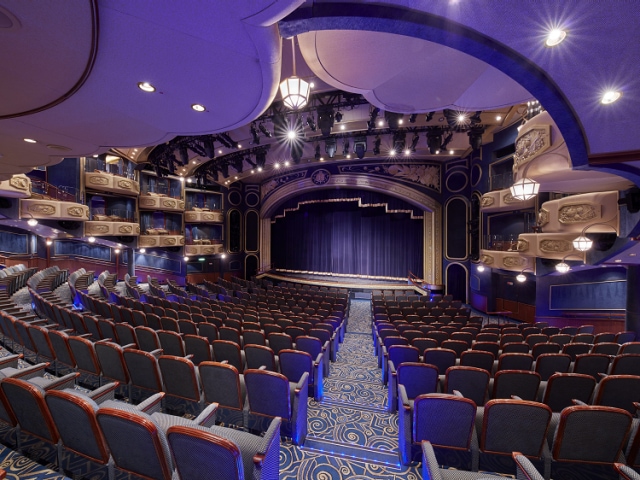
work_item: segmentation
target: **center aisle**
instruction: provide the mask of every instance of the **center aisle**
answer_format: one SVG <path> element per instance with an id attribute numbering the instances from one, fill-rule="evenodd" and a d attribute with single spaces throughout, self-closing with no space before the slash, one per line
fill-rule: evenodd
<path id="1" fill-rule="evenodd" d="M 308 436 L 303 448 L 283 444 L 281 448 L 281 466 L 280 479 L 305 479 L 316 478 L 336 480 L 352 478 L 378 480 L 421 479 L 416 467 L 406 467 L 400 464 L 398 454 L 398 424 L 397 415 L 387 413 L 387 392 L 381 381 L 381 372 L 377 365 L 371 334 L 371 300 L 350 299 L 347 333 L 338 353 L 337 362 L 332 363 L 330 376 L 324 381 L 324 399 L 318 403 L 309 398 L 308 419 Z"/>

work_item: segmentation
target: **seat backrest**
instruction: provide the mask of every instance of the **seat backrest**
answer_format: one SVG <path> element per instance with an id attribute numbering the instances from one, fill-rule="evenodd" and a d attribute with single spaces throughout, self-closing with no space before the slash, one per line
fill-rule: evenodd
<path id="1" fill-rule="evenodd" d="M 486 351 L 491 353 L 497 358 L 499 354 L 500 345 L 496 342 L 490 341 L 483 341 L 477 340 L 472 346 L 472 350 L 477 350 Z M 478 337 L 481 335 L 480 333 Z"/>
<path id="2" fill-rule="evenodd" d="M 201 336 L 186 334 L 183 338 L 186 355 L 192 355 L 191 359 L 195 365 L 199 365 L 202 361 L 211 361 L 213 358 L 211 345 L 207 338 Z"/>
<path id="3" fill-rule="evenodd" d="M 214 471 L 216 480 L 243 480 L 251 477 L 251 472 L 245 475 L 242 453 L 236 444 L 230 439 L 216 435 L 202 428 L 201 429 L 185 426 L 172 426 L 167 432 L 167 437 L 174 460 L 176 468 L 180 478 L 194 480 L 206 480 L 212 477 Z"/>
<path id="4" fill-rule="evenodd" d="M 491 374 L 493 367 L 495 358 L 493 353 L 485 351 L 479 350 L 467 350 L 461 354 L 460 361 L 460 366 L 466 366 L 480 368 L 485 370 Z"/>
<path id="5" fill-rule="evenodd" d="M 182 341 L 182 336 L 174 331 L 163 330 L 159 330 L 157 333 L 163 353 L 168 355 L 183 356 L 186 354 L 183 339 Z"/>
<path id="6" fill-rule="evenodd" d="M 469 345 L 466 341 L 460 340 L 450 339 L 442 341 L 441 346 L 442 348 L 449 349 L 455 351 L 458 359 L 462 353 L 469 349 Z"/>
<path id="7" fill-rule="evenodd" d="M 538 458 L 542 455 L 546 439 L 547 430 L 552 416 L 552 410 L 547 406 L 538 402 L 506 399 L 495 399 L 487 402 L 484 409 L 482 432 L 480 438 L 480 451 L 488 453 L 511 455 L 514 450 L 528 456 Z"/>
<path id="8" fill-rule="evenodd" d="M 309 373 L 309 378 L 313 379 L 313 359 L 310 354 L 302 351 L 290 349 L 280 350 L 279 358 L 280 368 L 280 372 L 288 378 L 289 382 L 297 383 L 305 372 Z"/>
<path id="9" fill-rule="evenodd" d="M 613 356 L 617 355 L 620 349 L 620 345 L 614 342 L 606 342 L 602 341 L 604 342 L 595 343 L 591 349 L 589 353 L 598 353 Z"/>
<path id="10" fill-rule="evenodd" d="M 609 375 L 600 380 L 594 392 L 592 404 L 619 408 L 625 410 L 630 413 L 635 414 L 636 410 L 634 403 L 640 399 L 640 377 L 631 375 Z"/>
<path id="11" fill-rule="evenodd" d="M 408 398 L 413 399 L 422 394 L 431 393 L 437 393 L 439 372 L 435 366 L 417 362 L 406 362 L 401 364 L 397 368 L 397 383 L 404 385 Z"/>
<path id="12" fill-rule="evenodd" d="M 46 393 L 45 399 L 54 422 L 64 445 L 68 449 L 101 464 L 106 464 L 110 458 L 109 450 L 100 431 L 96 416 L 98 406 L 93 400 L 86 396 L 69 392 L 52 389 Z"/>
<path id="13" fill-rule="evenodd" d="M 244 378 L 251 412 L 272 417 L 281 417 L 284 421 L 289 421 L 291 417 L 291 409 L 290 384 L 287 378 L 282 374 L 266 370 L 249 369 L 245 371 Z"/>
<path id="14" fill-rule="evenodd" d="M 229 408 L 235 410 L 243 410 L 246 392 L 244 386 L 244 382 L 240 380 L 242 377 L 233 365 L 216 362 L 208 362 L 202 362 L 199 366 L 199 371 L 206 403 L 217 403 L 222 407 Z"/>
<path id="15" fill-rule="evenodd" d="M 609 373 L 612 375 L 633 375 L 640 376 L 640 354 L 625 353 L 614 357 L 612 361 Z"/>
<path id="16" fill-rule="evenodd" d="M 131 381 L 134 386 L 155 392 L 163 391 L 163 385 L 161 376 L 156 357 L 149 352 L 133 349 L 125 349 L 123 355 L 130 375 Z"/>
<path id="17" fill-rule="evenodd" d="M 206 338 L 210 342 L 212 342 L 219 339 L 218 327 L 211 323 L 206 322 L 206 323 L 198 323 L 199 331 L 199 335 Z"/>
<path id="18" fill-rule="evenodd" d="M 535 344 L 532 348 L 532 354 L 535 360 L 541 355 L 547 353 L 560 353 L 562 346 L 559 344 L 551 342 L 543 343 Z"/>
<path id="19" fill-rule="evenodd" d="M 455 351 L 448 349 L 436 348 L 434 349 L 425 349 L 423 359 L 424 363 L 430 364 L 436 366 L 440 374 L 443 376 L 448 368 L 455 365 L 457 356 Z"/>
<path id="20" fill-rule="evenodd" d="M 553 412 L 560 412 L 565 408 L 573 405 L 573 400 L 576 399 L 585 403 L 589 403 L 597 382 L 592 376 L 576 373 L 555 373 L 548 378 L 543 396 L 542 402 L 550 407 Z"/>
<path id="21" fill-rule="evenodd" d="M 49 330 L 48 332 L 51 343 L 55 351 L 57 361 L 67 366 L 75 367 L 76 362 L 68 342 L 68 335 L 64 332 L 53 330 Z"/>
<path id="22" fill-rule="evenodd" d="M 552 455 L 554 460 L 591 463 L 614 463 L 618 458 L 631 425 L 632 417 L 627 411 L 616 408 L 601 406 L 589 405 L 585 406 L 574 406 L 566 408 L 562 411 L 552 446 Z"/>
<path id="23" fill-rule="evenodd" d="M 552 374 L 559 372 L 564 373 L 569 371 L 571 364 L 571 358 L 568 354 L 558 353 L 545 353 L 540 355 L 539 355 L 535 361 L 535 370 L 540 376 L 542 381 L 546 381 Z"/>
<path id="24" fill-rule="evenodd" d="M 574 362 L 577 355 L 588 353 L 591 349 L 591 344 L 585 343 L 576 342 L 574 343 L 570 343 L 563 345 L 562 352 L 570 355 Z"/>
<path id="25" fill-rule="evenodd" d="M 196 369 L 192 361 L 183 357 L 171 355 L 161 355 L 158 359 L 158 363 L 162 377 L 165 392 L 170 395 L 197 402 L 201 399 L 200 391 L 201 391 L 199 376 L 196 372 Z"/>
<path id="26" fill-rule="evenodd" d="M 531 370 L 533 363 L 533 356 L 529 354 L 523 353 L 504 353 L 499 356 L 498 361 L 498 370 Z"/>
<path id="27" fill-rule="evenodd" d="M 240 347 L 237 343 L 225 340 L 214 340 L 212 343 L 214 357 L 217 362 L 221 362 L 226 360 L 229 364 L 234 366 L 240 372 L 244 371 L 244 362 L 241 353 Z"/>
<path id="28" fill-rule="evenodd" d="M 81 371 L 95 375 L 100 375 L 101 372 L 99 362 L 95 351 L 93 342 L 90 341 L 82 337 L 71 336 L 68 340 L 76 362 L 77 368 Z"/>
<path id="29" fill-rule="evenodd" d="M 517 396 L 524 400 L 536 400 L 540 381 L 540 375 L 536 372 L 517 370 L 499 370 L 494 376 L 494 382 L 492 398 L 505 398 L 509 399 L 513 395 Z"/>
<path id="30" fill-rule="evenodd" d="M 640 353 L 640 342 L 627 342 L 621 345 L 618 354 L 639 353 Z"/>
<path id="31" fill-rule="evenodd" d="M 161 348 L 159 339 L 156 331 L 148 327 L 141 326 L 137 326 L 135 329 L 137 343 L 140 349 L 149 352 L 151 352 L 160 348 Z"/>
<path id="32" fill-rule="evenodd" d="M 123 350 L 121 346 L 113 342 L 99 342 L 95 344 L 95 349 L 104 378 L 105 377 L 112 380 L 118 381 L 124 384 L 128 384 L 130 379 L 123 354 Z"/>
<path id="33" fill-rule="evenodd" d="M 263 366 L 268 370 L 276 372 L 277 371 L 277 367 L 273 350 L 269 347 L 258 345 L 247 345 L 244 349 L 247 366 L 250 369 L 257 369 Z"/>
<path id="34" fill-rule="evenodd" d="M 470 449 L 475 424 L 476 406 L 472 400 L 452 395 L 432 393 L 418 396 L 414 401 L 413 422 L 413 443 L 419 443 L 424 440 L 429 440 L 435 447 L 448 447 Z"/>
<path id="35" fill-rule="evenodd" d="M 321 341 L 315 337 L 307 336 L 301 336 L 297 338 L 296 345 L 297 349 L 308 353 L 315 360 L 322 351 L 323 346 Z"/>
<path id="36" fill-rule="evenodd" d="M 133 406 L 131 409 L 110 408 L 99 408 L 97 415 L 98 423 L 117 467 L 122 470 L 136 474 L 144 478 L 171 480 L 173 468 L 173 464 L 164 431 L 158 427 L 149 415 L 136 411 Z"/>
<path id="37" fill-rule="evenodd" d="M 454 366 L 447 369 L 446 373 L 444 391 L 451 394 L 455 391 L 459 392 L 466 398 L 472 399 L 478 407 L 484 404 L 490 380 L 490 375 L 489 371 L 480 368 L 465 366 Z"/>
<path id="38" fill-rule="evenodd" d="M 420 354 L 419 350 L 415 347 L 408 345 L 394 345 L 389 347 L 388 351 L 389 359 L 393 364 L 396 367 L 405 362 L 418 362 L 419 360 Z"/>
<path id="39" fill-rule="evenodd" d="M 603 353 L 588 353 L 577 355 L 576 357 L 573 369 L 573 373 L 580 373 L 590 375 L 598 382 L 600 379 L 600 374 L 604 374 L 607 373 L 611 359 L 610 356 Z"/>

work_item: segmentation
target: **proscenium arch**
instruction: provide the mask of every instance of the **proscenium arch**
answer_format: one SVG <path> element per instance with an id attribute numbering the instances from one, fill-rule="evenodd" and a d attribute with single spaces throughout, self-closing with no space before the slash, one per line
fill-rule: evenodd
<path id="1" fill-rule="evenodd" d="M 332 175 L 324 185 L 316 185 L 309 177 L 289 183 L 279 188 L 263 201 L 260 212 L 260 270 L 269 270 L 271 262 L 271 218 L 276 212 L 280 205 L 290 199 L 310 191 L 344 188 L 373 191 L 399 198 L 424 211 L 424 221 L 423 263 L 424 281 L 433 286 L 440 286 L 442 282 L 442 209 L 441 204 L 428 195 L 408 185 L 382 177 L 354 174 Z"/>
<path id="2" fill-rule="evenodd" d="M 562 133 L 570 153 L 574 168 L 588 168 L 588 147 L 581 123 L 570 104 L 560 89 L 544 70 L 519 53 L 487 36 L 456 22 L 440 16 L 398 6 L 378 5 L 342 2 L 314 3 L 312 7 L 299 8 L 279 23 L 280 32 L 282 36 L 287 38 L 309 32 L 325 30 L 353 30 L 383 32 L 417 38 L 440 44 L 465 53 L 493 66 L 504 73 L 529 91 L 549 112 Z"/>

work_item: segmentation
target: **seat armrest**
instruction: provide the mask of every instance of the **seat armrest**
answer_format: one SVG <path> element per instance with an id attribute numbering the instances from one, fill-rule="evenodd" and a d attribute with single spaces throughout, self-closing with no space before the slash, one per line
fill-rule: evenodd
<path id="1" fill-rule="evenodd" d="M 94 390 L 89 392 L 87 395 L 91 398 L 98 404 L 102 403 L 103 401 L 115 399 L 115 391 L 119 385 L 119 382 L 111 382 L 100 387 Z"/>
<path id="2" fill-rule="evenodd" d="M 210 427 L 215 424 L 217 408 L 218 408 L 218 403 L 212 403 L 205 408 L 194 420 L 198 425 L 205 427 Z"/>
<path id="3" fill-rule="evenodd" d="M 282 420 L 280 417 L 275 417 L 271 422 L 267 430 L 262 438 L 261 444 L 258 450 L 253 457 L 253 461 L 256 466 L 261 468 L 270 450 L 274 450 L 274 455 L 276 455 L 279 450 L 280 438 L 280 428 Z"/>
<path id="4" fill-rule="evenodd" d="M 50 365 L 48 362 L 44 362 L 35 365 L 20 369 L 17 369 L 17 372 L 9 373 L 1 372 L 7 376 L 10 376 L 14 378 L 19 378 L 23 380 L 28 380 L 36 377 L 40 377 L 44 375 L 44 369 Z"/>
<path id="5" fill-rule="evenodd" d="M 405 386 L 402 384 L 398 384 L 398 398 L 401 403 L 402 401 L 403 408 L 406 410 L 410 410 L 411 408 L 410 402 L 408 397 L 407 394 Z"/>
<path id="6" fill-rule="evenodd" d="M 41 385 L 45 390 L 49 390 L 53 389 L 62 390 L 66 388 L 73 388 L 75 385 L 76 379 L 80 374 L 77 372 L 73 372 L 61 377 L 51 380 L 45 385 Z"/>
<path id="7" fill-rule="evenodd" d="M 582 406 L 587 405 L 586 403 L 578 399 L 572 399 L 572 403 L 575 405 L 579 405 Z"/>
<path id="8" fill-rule="evenodd" d="M 160 412 L 161 408 L 161 402 L 164 396 L 165 396 L 165 392 L 160 392 L 151 396 L 142 402 L 135 406 L 137 409 L 150 415 L 154 413 Z"/>
<path id="9" fill-rule="evenodd" d="M 163 356 L 163 349 L 159 348 L 161 349 L 152 350 L 154 351 L 148 352 L 150 353 L 157 358 L 159 358 L 162 354 Z"/>
<path id="10" fill-rule="evenodd" d="M 24 357 L 23 356 L 22 354 L 13 354 L 4 357 L 0 357 L 0 369 L 3 368 L 10 367 L 14 368 L 18 368 L 18 360 Z"/>
<path id="11" fill-rule="evenodd" d="M 296 386 L 296 395 L 297 395 L 302 391 L 306 396 L 307 392 L 308 380 L 309 374 L 308 372 L 304 372 Z"/>

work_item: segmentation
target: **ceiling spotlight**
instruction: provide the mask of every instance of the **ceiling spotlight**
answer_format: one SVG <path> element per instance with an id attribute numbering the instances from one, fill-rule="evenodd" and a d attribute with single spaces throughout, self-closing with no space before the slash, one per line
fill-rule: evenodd
<path id="1" fill-rule="evenodd" d="M 323 136 L 329 136 L 334 123 L 334 115 L 333 110 L 331 106 L 324 105 L 318 108 L 317 112 L 318 116 L 318 126 L 321 131 Z M 342 114 L 340 114 L 340 119 L 342 118 Z"/>
<path id="2" fill-rule="evenodd" d="M 349 154 L 350 143 L 348 138 L 345 138 L 343 142 L 343 155 L 346 156 Z"/>
<path id="3" fill-rule="evenodd" d="M 603 94 L 603 95 L 601 99 L 601 103 L 607 105 L 607 104 L 611 104 L 618 100 L 622 95 L 622 92 L 618 91 L 608 91 Z"/>
<path id="4" fill-rule="evenodd" d="M 502 116 L 501 115 L 497 115 L 496 117 L 496 121 L 500 121 L 502 120 Z"/>
<path id="5" fill-rule="evenodd" d="M 413 134 L 410 150 L 410 151 L 415 153 L 416 151 L 417 146 L 420 138 L 417 132 Z"/>
<path id="6" fill-rule="evenodd" d="M 454 155 L 454 150 L 452 149 L 450 149 L 449 152 L 450 155 Z"/>
<path id="7" fill-rule="evenodd" d="M 526 275 L 523 273 L 527 270 L 533 271 L 532 269 L 527 267 L 522 270 L 521 271 L 516 277 L 516 280 L 521 283 L 525 282 L 527 279 Z"/>
<path id="8" fill-rule="evenodd" d="M 27 138 L 22 139 L 27 143 L 30 143 L 34 144 L 38 142 L 35 139 Z"/>
<path id="9" fill-rule="evenodd" d="M 296 138 L 297 136 L 297 132 L 294 130 L 289 130 L 287 133 L 287 138 L 291 139 L 291 140 Z"/>
<path id="10" fill-rule="evenodd" d="M 396 155 L 396 151 L 395 149 L 391 149 L 389 152 L 390 157 L 391 156 L 395 156 Z"/>
<path id="11" fill-rule="evenodd" d="M 87 237 L 89 238 L 87 239 L 89 243 L 94 243 L 96 240 L 97 239 L 93 236 L 89 236 L 91 237 Z"/>
<path id="12" fill-rule="evenodd" d="M 481 117 L 481 111 L 476 111 L 475 114 L 468 118 L 472 126 L 473 125 L 479 124 L 482 122 Z"/>
<path id="13" fill-rule="evenodd" d="M 200 104 L 192 104 L 191 107 L 194 111 L 199 112 L 203 112 L 207 109 L 206 108 L 204 105 Z"/>
<path id="14" fill-rule="evenodd" d="M 317 129 L 317 127 L 314 119 L 312 115 L 310 114 L 308 114 L 306 118 L 306 122 L 309 127 L 312 131 L 316 131 Z"/>
<path id="15" fill-rule="evenodd" d="M 365 155 L 367 148 L 367 141 L 366 136 L 362 136 L 360 137 L 356 137 L 354 140 L 354 151 L 359 159 L 363 159 Z"/>
<path id="16" fill-rule="evenodd" d="M 443 140 L 440 148 L 443 150 L 445 150 L 448 145 L 451 141 L 453 137 L 453 132 L 450 132 Z"/>
<path id="17" fill-rule="evenodd" d="M 178 149 L 180 158 L 182 165 L 186 165 L 189 163 L 188 152 L 188 148 L 186 144 L 181 144 Z"/>
<path id="18" fill-rule="evenodd" d="M 264 135 L 268 138 L 271 138 L 272 136 L 272 132 L 270 131 L 265 127 L 263 122 L 261 122 L 258 126 L 259 129 L 262 133 Z"/>
<path id="19" fill-rule="evenodd" d="M 385 112 L 385 118 L 387 122 L 388 127 L 392 130 L 394 130 L 398 129 L 402 122 L 401 122 L 404 116 L 404 114 L 386 111 Z"/>
<path id="20" fill-rule="evenodd" d="M 377 117 L 380 112 L 380 108 L 376 107 L 374 107 L 370 112 L 370 119 L 367 123 L 367 126 L 369 130 L 370 130 L 376 127 L 376 121 Z"/>
<path id="21" fill-rule="evenodd" d="M 260 138 L 258 130 L 255 122 L 252 122 L 250 127 L 250 131 L 252 138 L 251 145 L 259 145 L 260 143 Z"/>
<path id="22" fill-rule="evenodd" d="M 381 139 L 379 135 L 377 135 L 375 140 L 373 150 L 374 155 L 377 155 L 381 153 L 381 148 L 380 150 L 381 143 Z"/>
<path id="23" fill-rule="evenodd" d="M 411 114 L 409 118 L 409 123 L 415 123 L 417 118 L 417 114 L 413 113 L 415 114 Z"/>
<path id="24" fill-rule="evenodd" d="M 337 148 L 337 143 L 335 138 L 330 138 L 325 141 L 325 151 L 327 154 L 329 158 L 334 158 Z"/>
<path id="25" fill-rule="evenodd" d="M 442 145 L 442 129 L 439 127 L 432 127 L 427 133 L 427 145 L 431 154 L 436 154 L 436 152 L 440 150 Z"/>
<path id="26" fill-rule="evenodd" d="M 226 254 L 222 253 L 224 254 L 221 254 L 221 258 L 224 259 L 226 258 Z"/>
<path id="27" fill-rule="evenodd" d="M 138 88 L 145 92 L 152 93 L 156 91 L 156 89 L 153 85 L 148 82 L 138 82 L 137 84 Z"/>
<path id="28" fill-rule="evenodd" d="M 550 47 L 556 46 L 562 42 L 566 37 L 566 31 L 556 28 L 550 31 L 547 36 L 545 42 L 545 46 Z"/>
<path id="29" fill-rule="evenodd" d="M 465 124 L 469 120 L 467 116 L 466 115 L 461 113 L 460 115 L 459 113 L 456 119 L 456 120 L 458 124 Z"/>
<path id="30" fill-rule="evenodd" d="M 335 115 L 335 121 L 339 123 L 340 122 L 342 121 L 343 115 L 339 110 Z"/>
<path id="31" fill-rule="evenodd" d="M 289 161 L 285 161 L 284 164 L 285 167 L 287 167 L 291 164 L 290 163 Z"/>
<path id="32" fill-rule="evenodd" d="M 481 148 L 482 144 L 482 136 L 484 132 L 484 128 L 480 127 L 472 127 L 467 133 L 469 140 L 470 145 L 473 150 L 477 150 Z"/>

